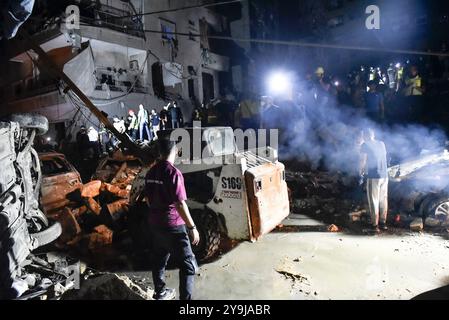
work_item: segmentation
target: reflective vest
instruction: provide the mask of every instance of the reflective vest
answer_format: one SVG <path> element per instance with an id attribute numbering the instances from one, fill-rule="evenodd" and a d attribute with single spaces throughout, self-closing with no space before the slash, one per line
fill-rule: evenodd
<path id="1" fill-rule="evenodd" d="M 423 95 L 422 90 L 422 81 L 421 77 L 418 75 L 413 78 L 407 78 L 405 81 L 406 88 L 404 90 L 404 95 L 407 96 L 419 96 Z"/>

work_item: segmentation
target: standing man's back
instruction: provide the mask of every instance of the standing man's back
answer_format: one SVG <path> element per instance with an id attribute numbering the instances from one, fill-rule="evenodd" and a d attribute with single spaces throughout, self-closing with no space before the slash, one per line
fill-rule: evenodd
<path id="1" fill-rule="evenodd" d="M 192 299 L 194 280 L 197 268 L 197 263 L 191 247 L 189 236 L 192 240 L 192 244 L 196 245 L 199 241 L 199 235 L 186 203 L 187 197 L 182 173 L 173 165 L 177 152 L 176 144 L 168 138 L 160 137 L 158 141 L 161 157 L 159 161 L 147 174 L 145 181 L 145 194 L 149 208 L 148 223 L 151 236 L 153 263 L 152 272 L 155 289 L 154 299 L 159 300 L 169 300 L 175 297 L 174 289 L 167 288 L 165 282 L 165 268 L 171 255 L 180 267 L 179 287 L 181 300 L 188 300 Z"/>
<path id="2" fill-rule="evenodd" d="M 388 179 L 387 156 L 386 148 L 384 142 L 376 140 L 374 132 L 371 128 L 364 132 L 364 142 L 361 147 L 362 161 L 362 172 L 367 176 L 367 195 L 371 217 L 372 230 L 376 233 L 380 232 L 380 228 L 384 231 L 388 229 L 386 225 L 387 221 L 388 207 Z"/>

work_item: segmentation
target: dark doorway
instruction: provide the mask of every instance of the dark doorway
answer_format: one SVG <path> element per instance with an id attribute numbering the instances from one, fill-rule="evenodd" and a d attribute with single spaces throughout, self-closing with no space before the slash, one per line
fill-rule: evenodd
<path id="1" fill-rule="evenodd" d="M 151 69 L 152 73 L 152 81 L 154 94 L 159 98 L 161 99 L 165 99 L 166 94 L 165 89 L 163 77 L 162 63 L 157 62 L 152 65 Z"/>
<path id="2" fill-rule="evenodd" d="M 206 104 L 208 103 L 215 98 L 214 89 L 214 79 L 213 75 L 206 73 L 202 73 L 203 89 L 203 97 L 204 101 Z"/>
<path id="3" fill-rule="evenodd" d="M 195 92 L 194 79 L 189 79 L 188 82 L 188 88 L 189 98 L 194 100 L 196 98 L 195 96 Z"/>

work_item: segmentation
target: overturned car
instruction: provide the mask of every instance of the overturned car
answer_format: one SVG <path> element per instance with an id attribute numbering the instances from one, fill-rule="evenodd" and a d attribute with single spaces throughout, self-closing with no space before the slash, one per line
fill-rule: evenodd
<path id="1" fill-rule="evenodd" d="M 48 120 L 43 116 L 31 114 L 19 114 L 11 116 L 8 120 L 0 121 L 0 163 L 1 168 L 0 181 L 0 298 L 14 298 L 23 294 L 23 268 L 30 263 L 29 256 L 32 250 L 52 242 L 61 235 L 61 227 L 59 223 L 50 223 L 39 207 L 39 195 L 42 177 L 38 154 L 32 146 L 35 136 L 45 134 L 48 129 Z"/>

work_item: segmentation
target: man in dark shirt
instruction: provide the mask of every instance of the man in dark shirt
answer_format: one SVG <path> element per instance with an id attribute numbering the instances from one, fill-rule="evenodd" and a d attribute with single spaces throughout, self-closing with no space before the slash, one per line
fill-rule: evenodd
<path id="1" fill-rule="evenodd" d="M 375 121 L 380 121 L 384 119 L 385 110 L 384 105 L 384 101 L 382 93 L 377 91 L 377 85 L 374 80 L 368 83 L 369 91 L 365 95 L 365 104 L 366 112 L 368 117 Z"/>
<path id="2" fill-rule="evenodd" d="M 197 269 L 197 263 L 190 244 L 189 235 L 193 245 L 199 244 L 199 235 L 186 203 L 187 197 L 182 173 L 173 165 L 177 152 L 176 143 L 169 140 L 169 137 L 159 137 L 158 141 L 161 157 L 160 161 L 147 173 L 145 180 L 145 193 L 149 209 L 148 219 L 152 241 L 153 265 L 152 272 L 155 289 L 154 300 L 170 300 L 175 298 L 175 290 L 167 288 L 165 282 L 165 269 L 171 254 L 180 267 L 180 283 L 179 287 L 181 300 L 188 300 L 192 299 L 194 279 Z"/>
<path id="3" fill-rule="evenodd" d="M 384 142 L 376 140 L 374 131 L 371 129 L 364 130 L 364 142 L 361 147 L 362 160 L 361 171 L 367 178 L 367 194 L 371 216 L 372 230 L 376 233 L 380 232 L 380 229 L 387 230 L 386 224 L 388 209 L 388 179 L 387 156 L 386 148 Z"/>
<path id="4" fill-rule="evenodd" d="M 161 110 L 159 115 L 160 121 L 160 130 L 165 130 L 169 129 L 169 122 L 171 125 L 171 122 L 169 118 L 170 115 L 168 111 L 168 105 L 165 105 L 162 110 Z"/>

